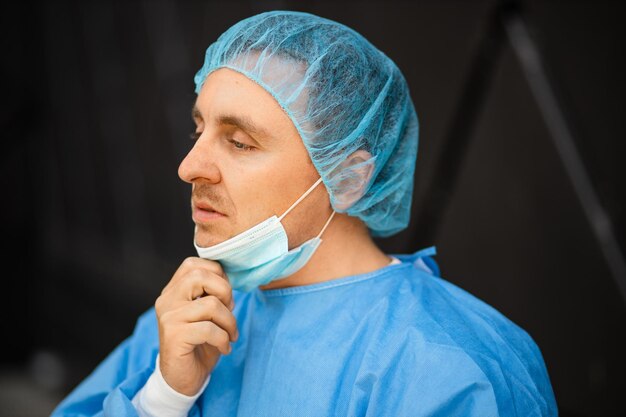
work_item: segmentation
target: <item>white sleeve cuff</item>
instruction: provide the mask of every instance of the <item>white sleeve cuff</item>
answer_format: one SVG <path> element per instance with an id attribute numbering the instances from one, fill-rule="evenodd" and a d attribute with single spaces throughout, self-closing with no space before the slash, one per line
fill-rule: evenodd
<path id="1" fill-rule="evenodd" d="M 164 379 L 160 370 L 159 361 L 159 355 L 157 355 L 155 369 L 144 386 L 133 398 L 132 402 L 140 417 L 182 417 L 187 416 L 189 411 L 198 397 L 203 393 L 210 380 L 210 374 L 207 378 L 200 390 L 194 396 L 188 396 L 178 392 L 168 385 Z"/>

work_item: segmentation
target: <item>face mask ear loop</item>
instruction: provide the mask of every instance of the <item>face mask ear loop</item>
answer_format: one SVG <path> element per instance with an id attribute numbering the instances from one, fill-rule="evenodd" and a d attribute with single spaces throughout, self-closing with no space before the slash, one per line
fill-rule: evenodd
<path id="1" fill-rule="evenodd" d="M 317 237 L 319 239 L 326 229 L 336 213 L 334 210 L 330 216 L 320 232 Z"/>
<path id="2" fill-rule="evenodd" d="M 278 221 L 281 221 L 291 210 L 315 189 L 317 185 L 318 185 L 322 182 L 322 178 L 320 177 L 316 182 L 315 184 L 314 184 L 299 198 L 278 218 Z"/>

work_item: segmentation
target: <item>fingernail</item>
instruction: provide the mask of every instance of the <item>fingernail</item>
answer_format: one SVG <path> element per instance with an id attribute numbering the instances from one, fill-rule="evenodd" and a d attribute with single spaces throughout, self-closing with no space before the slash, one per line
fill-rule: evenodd
<path id="1" fill-rule="evenodd" d="M 233 310 L 235 306 L 234 301 L 231 300 L 230 307 L 231 312 Z"/>

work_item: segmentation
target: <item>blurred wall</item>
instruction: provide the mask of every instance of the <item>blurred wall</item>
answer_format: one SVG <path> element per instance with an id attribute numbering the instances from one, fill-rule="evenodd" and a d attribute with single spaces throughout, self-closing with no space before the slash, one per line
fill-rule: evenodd
<path id="1" fill-rule="evenodd" d="M 489 40 L 498 1 L 329 2 L 313 1 L 235 2 L 187 1 L 63 1 L 43 3 L 26 1 L 0 5 L 2 50 L 2 125 L 3 251 L 3 354 L 0 360 L 0 415 L 44 415 L 132 331 L 137 316 L 150 307 L 183 258 L 194 254 L 188 185 L 177 179 L 177 166 L 191 146 L 188 135 L 194 129 L 189 113 L 195 97 L 192 77 L 201 66 L 205 48 L 235 21 L 268 9 L 304 10 L 342 22 L 360 32 L 398 64 L 408 80 L 420 121 L 420 142 L 413 207 L 415 214 L 407 231 L 378 243 L 389 252 L 409 252 L 435 244 L 443 277 L 491 304 L 533 336 L 544 355 L 562 417 L 625 415 L 626 307 L 569 180 L 523 68 L 505 36 L 495 40 L 500 46 L 481 58 L 481 49 Z M 624 9 L 620 1 L 520 1 L 521 14 L 543 58 L 547 75 L 599 198 L 612 221 L 620 252 L 624 256 L 625 123 Z M 455 160 L 441 162 L 459 175 L 454 187 L 447 188 L 435 164 L 449 150 L 452 124 L 471 114 L 467 128 L 455 136 L 466 144 Z M 446 203 L 433 218 L 420 215 L 438 192 Z M 471 74 L 483 75 L 483 83 L 474 85 Z M 425 232 L 434 221 L 438 224 L 434 235 Z"/>

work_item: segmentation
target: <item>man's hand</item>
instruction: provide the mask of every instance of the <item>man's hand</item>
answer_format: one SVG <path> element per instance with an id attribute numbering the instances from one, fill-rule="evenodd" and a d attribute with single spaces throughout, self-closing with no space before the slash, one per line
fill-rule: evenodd
<path id="1" fill-rule="evenodd" d="M 231 350 L 230 342 L 238 339 L 237 323 L 232 312 L 234 305 L 231 287 L 219 263 L 199 258 L 190 257 L 183 262 L 156 301 L 155 306 L 159 328 L 160 350 L 160 368 L 165 381 L 174 389 L 180 393 L 191 396 L 197 393 L 214 367 L 221 354 L 228 354 Z"/>

